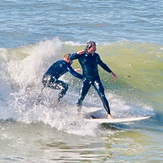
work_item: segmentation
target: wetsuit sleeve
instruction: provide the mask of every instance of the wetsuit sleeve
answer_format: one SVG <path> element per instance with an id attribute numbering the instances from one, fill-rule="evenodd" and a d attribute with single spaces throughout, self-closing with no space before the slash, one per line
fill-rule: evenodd
<path id="1" fill-rule="evenodd" d="M 68 64 L 67 68 L 70 73 L 74 76 L 80 79 L 83 79 L 83 75 L 82 75 L 78 73 L 69 65 Z"/>
<path id="2" fill-rule="evenodd" d="M 106 71 L 110 73 L 113 71 L 101 60 L 101 59 L 99 55 L 98 56 L 98 64 Z"/>
<path id="3" fill-rule="evenodd" d="M 76 53 L 74 53 L 70 55 L 70 60 L 74 60 L 79 58 L 81 56 Z"/>

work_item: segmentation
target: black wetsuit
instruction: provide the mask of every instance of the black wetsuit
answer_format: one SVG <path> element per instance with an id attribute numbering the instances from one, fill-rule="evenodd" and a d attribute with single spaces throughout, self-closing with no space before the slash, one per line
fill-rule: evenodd
<path id="1" fill-rule="evenodd" d="M 78 59 L 79 62 L 82 68 L 83 72 L 83 83 L 81 91 L 80 96 L 77 103 L 78 106 L 81 107 L 83 101 L 91 85 L 95 86 L 94 87 L 101 99 L 104 107 L 109 115 L 110 113 L 110 109 L 108 101 L 105 96 L 104 89 L 103 85 L 102 85 L 98 71 L 98 65 L 99 65 L 106 71 L 110 73 L 112 72 L 110 68 L 101 60 L 99 54 L 95 53 L 92 55 L 91 53 L 87 52 L 83 53 L 85 54 L 76 54 L 78 53 L 71 54 L 70 59 L 73 60 Z"/>
<path id="2" fill-rule="evenodd" d="M 72 75 L 80 79 L 84 78 L 83 77 L 83 76 L 75 71 L 74 70 L 70 65 L 70 63 L 69 63 L 64 60 L 60 60 L 56 62 L 47 70 L 47 72 L 43 75 L 42 82 L 44 86 L 45 87 L 49 87 L 54 89 L 61 90 L 61 92 L 59 94 L 58 100 L 63 97 L 66 93 L 68 89 L 68 84 L 60 80 L 58 80 L 58 78 L 69 71 Z"/>

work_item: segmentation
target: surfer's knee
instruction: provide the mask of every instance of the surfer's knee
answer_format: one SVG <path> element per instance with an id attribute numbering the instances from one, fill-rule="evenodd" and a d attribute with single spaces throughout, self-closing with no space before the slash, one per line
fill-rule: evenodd
<path id="1" fill-rule="evenodd" d="M 68 84 L 66 83 L 65 82 L 63 86 L 62 84 L 62 88 L 61 91 L 58 96 L 58 100 L 59 102 L 62 97 L 63 99 L 63 97 L 66 93 L 68 89 Z"/>

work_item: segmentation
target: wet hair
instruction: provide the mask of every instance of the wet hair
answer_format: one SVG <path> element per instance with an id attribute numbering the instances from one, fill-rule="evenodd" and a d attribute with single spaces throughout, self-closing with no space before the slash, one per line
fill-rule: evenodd
<path id="1" fill-rule="evenodd" d="M 89 40 L 86 45 L 85 50 L 86 51 L 92 47 L 92 45 L 93 45 L 97 44 L 93 41 L 91 41 Z"/>

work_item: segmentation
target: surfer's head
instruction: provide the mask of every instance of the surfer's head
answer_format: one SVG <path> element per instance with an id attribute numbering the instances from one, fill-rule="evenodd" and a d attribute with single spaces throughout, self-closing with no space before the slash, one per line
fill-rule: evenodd
<path id="1" fill-rule="evenodd" d="M 96 43 L 93 41 L 89 40 L 86 45 L 85 50 L 86 51 L 91 52 L 91 53 L 96 51 Z"/>
<path id="2" fill-rule="evenodd" d="M 64 55 L 64 60 L 69 63 L 72 64 L 73 62 L 74 61 L 70 60 L 70 55 L 72 54 L 68 53 Z"/>

